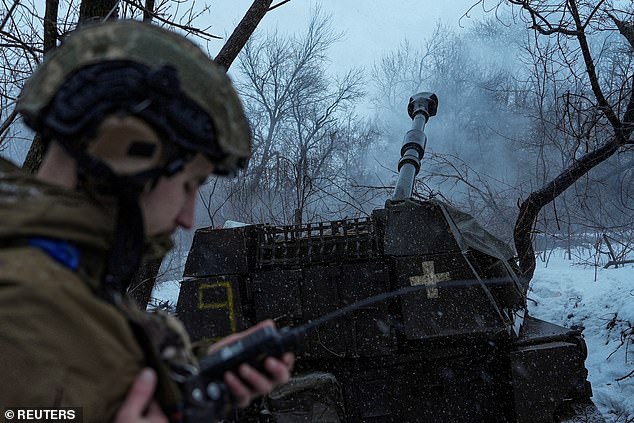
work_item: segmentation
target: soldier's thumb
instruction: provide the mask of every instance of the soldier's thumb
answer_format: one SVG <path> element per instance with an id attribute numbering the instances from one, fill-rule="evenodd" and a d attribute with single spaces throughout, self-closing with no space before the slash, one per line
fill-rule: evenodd
<path id="1" fill-rule="evenodd" d="M 157 380 L 156 372 L 150 368 L 144 368 L 135 380 L 128 393 L 127 397 L 120 410 L 128 416 L 142 416 L 145 411 L 152 400 L 153 395 Z"/>

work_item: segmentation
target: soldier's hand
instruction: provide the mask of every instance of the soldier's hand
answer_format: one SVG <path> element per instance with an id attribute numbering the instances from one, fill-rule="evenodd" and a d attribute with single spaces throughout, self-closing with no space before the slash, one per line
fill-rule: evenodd
<path id="1" fill-rule="evenodd" d="M 129 390 L 126 398 L 118 412 L 116 417 L 114 423 L 167 423 L 168 420 L 153 396 L 157 381 L 156 373 L 151 368 L 144 368 L 137 377 Z"/>
<path id="2" fill-rule="evenodd" d="M 295 357 L 293 353 L 285 353 L 280 359 L 273 357 L 267 357 L 264 363 L 264 367 L 267 373 L 261 373 L 248 364 L 243 364 L 238 368 L 237 375 L 233 372 L 226 372 L 224 376 L 224 381 L 235 399 L 238 406 L 243 408 L 249 405 L 250 401 L 259 396 L 268 394 L 278 385 L 288 382 L 295 361 Z M 210 354 L 229 344 L 238 340 L 256 331 L 268 326 L 276 326 L 272 320 L 266 320 L 244 331 L 229 336 L 211 346 L 206 352 Z"/>

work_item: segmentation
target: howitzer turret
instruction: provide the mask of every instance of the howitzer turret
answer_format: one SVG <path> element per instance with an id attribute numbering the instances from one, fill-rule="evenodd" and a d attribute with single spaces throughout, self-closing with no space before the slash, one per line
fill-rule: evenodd
<path id="1" fill-rule="evenodd" d="M 513 252 L 501 241 L 492 236 L 471 217 L 442 202 L 412 199 L 412 190 L 426 147 L 425 124 L 437 111 L 438 99 L 434 93 L 421 93 L 411 97 L 408 108 L 413 128 L 405 135 L 399 163 L 399 177 L 393 194 L 384 207 L 363 218 L 283 226 L 259 224 L 230 229 L 198 229 L 186 265 L 176 310 L 194 339 L 214 340 L 270 317 L 279 325 L 294 328 L 310 326 L 322 316 L 369 297 L 398 290 L 408 293 L 379 303 L 367 303 L 335 320 L 319 320 L 319 326 L 303 337 L 294 380 L 267 397 L 254 414 L 236 415 L 235 421 L 274 422 L 488 422 L 547 423 L 586 416 L 589 423 L 602 421 L 590 400 L 591 392 L 584 363 L 586 352 L 581 333 L 536 319 L 526 313 L 527 282 L 518 277 Z"/>

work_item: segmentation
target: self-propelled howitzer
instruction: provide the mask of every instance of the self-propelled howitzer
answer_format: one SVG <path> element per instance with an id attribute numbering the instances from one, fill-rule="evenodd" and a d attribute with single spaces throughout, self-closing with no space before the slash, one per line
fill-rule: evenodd
<path id="1" fill-rule="evenodd" d="M 399 177 L 392 198 L 368 217 L 286 226 L 260 224 L 228 229 L 198 229 L 187 261 L 177 307 L 178 314 L 194 340 L 219 338 L 271 317 L 279 326 L 299 327 L 333 311 L 369 297 L 407 287 L 421 288 L 390 300 L 362 307 L 336 320 L 329 321 L 307 335 L 299 352 L 295 379 L 263 400 L 253 413 L 236 416 L 238 421 L 271 422 L 488 422 L 547 423 L 558 421 L 602 421 L 590 399 L 591 391 L 584 365 L 586 348 L 580 332 L 532 318 L 526 311 L 527 281 L 518 276 L 512 250 L 467 215 L 442 202 L 413 200 L 412 189 L 426 148 L 425 124 L 437 112 L 438 100 L 433 93 L 420 93 L 411 98 L 407 108 L 413 124 L 404 139 L 399 166 Z"/>

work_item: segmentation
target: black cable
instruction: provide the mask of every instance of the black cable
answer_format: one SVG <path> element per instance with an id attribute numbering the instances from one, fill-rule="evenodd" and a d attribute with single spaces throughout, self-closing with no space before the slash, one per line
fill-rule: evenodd
<path id="1" fill-rule="evenodd" d="M 429 285 L 418 285 L 398 289 L 393 291 L 387 292 L 370 297 L 351 304 L 320 317 L 315 320 L 309 322 L 304 325 L 290 330 L 297 331 L 299 335 L 303 335 L 332 320 L 337 319 L 357 309 L 361 308 L 396 297 L 405 295 L 429 288 Z M 452 287 L 463 287 L 471 285 L 480 285 L 479 281 L 472 279 L 466 280 L 459 280 L 443 281 L 443 288 Z M 513 283 L 509 279 L 500 277 L 501 278 L 495 278 L 485 279 L 486 283 Z"/>

